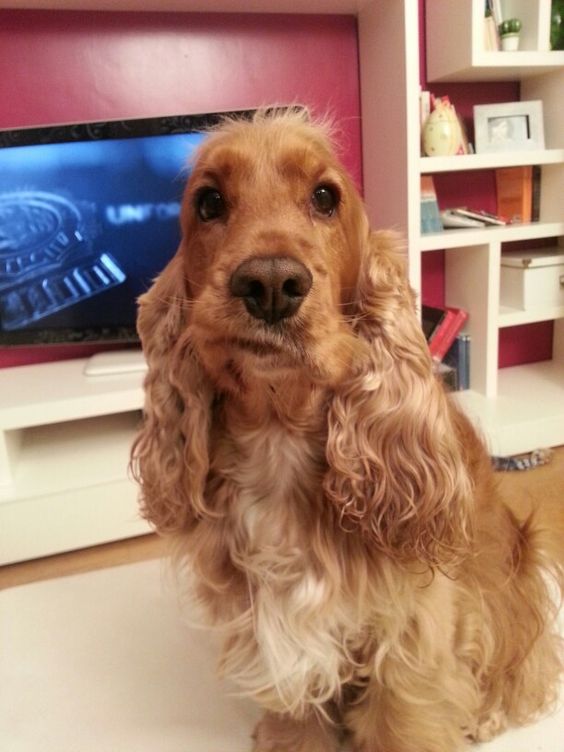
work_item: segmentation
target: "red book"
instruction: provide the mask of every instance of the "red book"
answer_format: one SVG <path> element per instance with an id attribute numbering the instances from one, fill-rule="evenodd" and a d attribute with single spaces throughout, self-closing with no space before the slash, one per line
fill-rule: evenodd
<path id="1" fill-rule="evenodd" d="M 468 319 L 468 313 L 463 309 L 450 307 L 446 307 L 444 315 L 439 325 L 433 333 L 429 341 L 429 349 L 433 358 L 438 361 L 442 360 L 452 345 Z"/>

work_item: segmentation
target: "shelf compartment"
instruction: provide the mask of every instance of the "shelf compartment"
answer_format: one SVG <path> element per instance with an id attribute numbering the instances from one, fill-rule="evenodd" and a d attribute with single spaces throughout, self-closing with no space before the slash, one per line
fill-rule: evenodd
<path id="1" fill-rule="evenodd" d="M 487 441 L 491 453 L 504 456 L 530 451 L 535 448 L 564 445 L 564 402 L 562 398 L 562 385 L 564 381 L 564 364 L 556 361 L 543 362 L 501 369 L 498 378 L 498 393 L 496 398 L 489 398 L 473 390 L 453 393 L 453 397 L 464 409 Z"/>
<path id="2" fill-rule="evenodd" d="M 429 82 L 462 81 L 493 81 L 526 79 L 555 71 L 564 64 L 564 52 L 549 50 L 550 0 L 505 0 L 504 13 L 521 18 L 523 25 L 521 36 L 521 49 L 514 52 L 484 50 L 484 3 L 477 0 L 427 0 L 426 7 L 427 61 L 427 77 Z"/>
<path id="3" fill-rule="evenodd" d="M 5 437 L 17 444 L 17 450 L 13 452 L 0 488 L 0 505 L 6 502 L 84 489 L 127 479 L 130 448 L 141 419 L 140 410 L 104 416 L 5 431 Z"/>

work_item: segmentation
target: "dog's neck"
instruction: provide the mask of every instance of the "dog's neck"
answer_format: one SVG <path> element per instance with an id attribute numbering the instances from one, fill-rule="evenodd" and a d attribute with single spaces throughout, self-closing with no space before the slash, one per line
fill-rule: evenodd
<path id="1" fill-rule="evenodd" d="M 324 422 L 324 406 L 327 402 L 328 392 L 326 387 L 314 384 L 307 376 L 298 373 L 294 374 L 289 373 L 281 377 L 273 379 L 260 378 L 247 389 L 236 394 L 229 394 L 223 401 L 222 408 L 227 420 L 250 430 L 254 430 L 270 422 L 275 422 L 291 431 L 320 433 Z"/>

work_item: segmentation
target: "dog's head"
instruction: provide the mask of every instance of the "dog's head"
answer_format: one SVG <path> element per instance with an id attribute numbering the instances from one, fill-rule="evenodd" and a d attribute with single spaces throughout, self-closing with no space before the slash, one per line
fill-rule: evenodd
<path id="1" fill-rule="evenodd" d="M 183 294 L 190 303 L 191 339 L 205 368 L 220 389 L 230 391 L 256 387 L 255 378 L 262 376 L 272 380 L 298 368 L 307 371 L 313 379 L 334 381 L 358 351 L 347 324 L 354 303 L 362 248 L 368 243 L 369 229 L 358 193 L 336 158 L 325 129 L 311 123 L 298 110 L 275 116 L 260 114 L 253 122 L 231 121 L 209 136 L 197 156 L 185 194 L 182 212 L 183 239 L 177 264 L 185 284 Z M 144 336 L 142 316 L 139 325 Z"/>

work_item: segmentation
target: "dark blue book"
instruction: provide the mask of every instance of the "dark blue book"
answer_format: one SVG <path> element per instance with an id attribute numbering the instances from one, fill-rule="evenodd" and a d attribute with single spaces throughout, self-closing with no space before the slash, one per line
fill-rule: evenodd
<path id="1" fill-rule="evenodd" d="M 470 388 L 470 335 L 466 333 L 460 333 L 452 345 L 444 358 L 444 362 L 456 370 L 458 389 L 465 390 Z"/>

